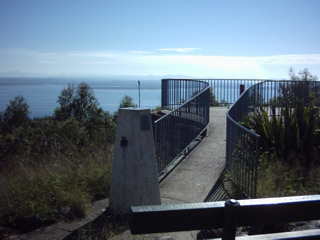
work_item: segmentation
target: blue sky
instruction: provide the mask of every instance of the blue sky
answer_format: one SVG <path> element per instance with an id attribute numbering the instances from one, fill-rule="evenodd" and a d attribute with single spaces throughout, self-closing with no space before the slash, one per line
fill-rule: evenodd
<path id="1" fill-rule="evenodd" d="M 320 77 L 320 0 L 239 0 L 231 1 L 199 0 L 195 1 L 187 0 L 89 0 L 0 0 L 0 71 L 2 75 L 8 72 L 19 72 L 44 75 L 74 74 L 83 75 L 185 75 L 200 78 L 206 77 L 219 78 L 258 78 L 262 79 L 275 78 L 288 78 L 288 70 L 291 66 L 297 71 L 306 68 Z"/>

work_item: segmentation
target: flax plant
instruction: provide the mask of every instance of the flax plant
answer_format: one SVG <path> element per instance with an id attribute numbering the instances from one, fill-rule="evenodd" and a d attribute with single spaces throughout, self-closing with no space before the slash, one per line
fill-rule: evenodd
<path id="1" fill-rule="evenodd" d="M 292 156 L 296 156 L 300 157 L 303 165 L 310 166 L 311 160 L 317 162 L 319 161 L 314 157 L 318 155 L 319 145 L 319 132 L 318 130 L 320 126 L 318 108 L 316 108 L 316 104 L 320 99 L 316 99 L 306 106 L 305 107 L 303 99 L 300 101 L 296 100 L 297 105 L 293 108 L 286 104 L 284 108 L 281 111 L 281 115 L 277 117 L 275 108 L 273 108 L 270 117 L 267 112 L 267 111 L 261 108 L 256 112 L 244 117 L 242 125 L 260 135 L 259 144 L 262 153 L 269 151 L 273 152 L 280 158 L 282 158 L 286 161 L 292 162 Z"/>
<path id="2" fill-rule="evenodd" d="M 268 115 L 267 111 L 262 108 L 244 118 L 242 123 L 246 128 L 250 129 L 260 135 L 259 144 L 261 156 L 259 162 L 257 193 L 257 197 L 267 197 L 315 194 L 319 193 L 320 189 L 320 179 L 317 174 L 320 169 L 320 164 L 319 160 L 320 154 L 320 148 L 319 133 L 320 123 L 319 110 L 316 106 L 320 99 L 315 99 L 305 106 L 304 100 L 297 100 L 296 98 L 294 107 L 285 102 L 285 106 L 280 112 L 280 116 L 276 116 L 276 108 L 272 109 L 271 115 Z"/>

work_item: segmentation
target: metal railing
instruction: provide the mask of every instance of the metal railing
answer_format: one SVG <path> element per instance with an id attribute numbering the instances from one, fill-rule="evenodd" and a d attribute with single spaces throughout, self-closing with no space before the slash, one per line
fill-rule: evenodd
<path id="1" fill-rule="evenodd" d="M 162 79 L 162 109 L 168 110 L 168 113 L 154 122 L 154 134 L 158 169 L 159 175 L 187 149 L 190 144 L 198 138 L 201 134 L 205 132 L 209 122 L 209 100 L 210 88 L 208 83 L 203 81 L 186 79 Z"/>
<path id="2" fill-rule="evenodd" d="M 227 113 L 227 126 L 226 161 L 226 169 L 231 175 L 233 180 L 246 196 L 249 197 L 255 198 L 256 194 L 257 169 L 259 154 L 259 135 L 258 135 L 239 124 L 242 119 L 242 117 L 248 114 L 250 107 L 249 97 L 250 95 L 250 90 L 247 90 L 229 110 Z"/>
<path id="3" fill-rule="evenodd" d="M 260 136 L 250 130 L 243 127 L 240 123 L 243 119 L 243 117 L 248 115 L 252 112 L 264 110 L 270 115 L 275 114 L 279 117 L 283 108 L 288 107 L 294 107 L 297 101 L 303 101 L 306 105 L 320 96 L 320 82 L 310 81 L 275 81 L 267 80 L 256 84 L 247 89 L 241 96 L 231 107 L 227 113 L 227 138 L 226 161 L 226 169 L 231 174 L 232 178 L 237 185 L 243 192 L 246 197 L 251 198 L 255 198 L 257 193 L 258 163 L 260 153 L 259 140 Z"/>
<path id="4" fill-rule="evenodd" d="M 172 109 L 179 106 L 181 101 L 189 98 L 192 93 L 184 84 L 195 85 L 192 87 L 197 87 L 194 81 L 198 81 L 205 82 L 209 83 L 211 90 L 212 95 L 215 97 L 216 104 L 225 106 L 233 104 L 239 98 L 240 94 L 240 86 L 243 84 L 244 90 L 249 88 L 254 85 L 265 80 L 257 79 L 190 79 L 188 83 L 179 81 L 177 78 L 178 81 L 174 81 L 168 82 L 162 85 L 162 106 L 168 107 Z M 179 96 L 181 98 L 176 98 Z M 174 103 L 174 105 L 169 106 Z"/>
<path id="5" fill-rule="evenodd" d="M 236 102 L 240 95 L 240 86 L 242 85 L 244 88 L 244 90 L 260 82 L 264 81 L 265 80 L 257 79 L 203 79 L 203 81 L 205 81 L 209 83 L 212 91 L 212 93 L 215 97 L 217 104 L 227 106 L 232 104 Z"/>
<path id="6" fill-rule="evenodd" d="M 130 229 L 132 234 L 143 234 L 167 232 L 187 231 L 209 229 L 216 229 L 223 228 L 222 240 L 236 239 L 237 226 L 269 225 L 272 224 L 280 224 L 293 222 L 318 220 L 320 217 L 320 195 L 312 195 L 310 196 L 287 197 L 275 198 L 270 198 L 247 200 L 229 200 L 225 202 L 215 202 L 180 204 L 170 205 L 136 206 L 131 207 L 130 224 Z M 293 232 L 287 232 L 239 237 L 239 239 L 320 239 L 320 229 L 313 230 L 309 230 Z"/>

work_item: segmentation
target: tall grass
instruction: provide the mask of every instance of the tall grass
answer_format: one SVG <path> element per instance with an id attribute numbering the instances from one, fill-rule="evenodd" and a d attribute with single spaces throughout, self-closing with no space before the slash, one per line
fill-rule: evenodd
<path id="1" fill-rule="evenodd" d="M 266 152 L 259 161 L 258 177 L 257 188 L 257 198 L 270 197 L 275 197 L 294 196 L 303 195 L 320 194 L 320 166 L 314 166 L 309 169 L 307 169 L 301 165 L 298 159 L 296 159 L 295 163 L 291 164 L 268 152 Z"/>
<path id="2" fill-rule="evenodd" d="M 109 191 L 111 175 L 111 165 L 112 159 L 111 148 L 94 154 L 88 157 L 76 158 L 43 159 L 41 162 L 31 163 L 23 159 L 20 159 L 4 169 L 2 169 L 0 180 L 0 224 L 6 226 L 17 228 L 21 228 L 25 224 L 28 217 L 36 217 L 45 223 L 48 222 L 53 222 L 59 219 L 63 219 L 70 220 L 84 217 L 91 201 L 97 198 L 106 198 Z"/>

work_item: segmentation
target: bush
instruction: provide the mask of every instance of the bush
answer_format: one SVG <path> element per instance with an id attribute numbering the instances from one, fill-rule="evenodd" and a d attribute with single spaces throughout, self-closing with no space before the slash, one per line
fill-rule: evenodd
<path id="1" fill-rule="evenodd" d="M 289 102 L 284 101 L 284 106 L 281 110 L 280 116 L 275 115 L 277 109 L 273 108 L 270 116 L 262 107 L 259 111 L 251 113 L 245 117 L 242 123 L 245 127 L 252 130 L 260 135 L 259 144 L 261 154 L 258 167 L 257 197 L 276 197 L 313 194 L 318 194 L 320 190 L 320 179 L 318 173 L 320 169 L 320 151 L 319 132 L 320 124 L 319 111 L 316 105 L 320 99 L 314 99 L 306 105 L 304 100 L 295 99 L 293 102 L 291 98 Z M 294 101 L 295 105 L 291 106 Z"/>
<path id="2" fill-rule="evenodd" d="M 28 106 L 22 97 L 16 98 L 10 102 L 7 113 L 14 112 L 9 109 L 19 109 L 26 113 L 23 121 L 14 114 L 8 114 L 0 123 L 0 229 L 3 225 L 11 227 L 21 228 L 25 225 L 28 218 L 34 218 L 41 219 L 42 225 L 60 219 L 71 219 L 84 217 L 87 210 L 92 200 L 107 198 L 110 186 L 112 159 L 112 146 L 114 141 L 116 125 L 111 115 L 99 107 L 92 90 L 86 83 L 80 83 L 77 88 L 72 85 L 65 89 L 59 98 L 60 106 L 52 117 L 29 119 L 28 115 Z"/>
<path id="3" fill-rule="evenodd" d="M 9 102 L 3 114 L 3 121 L 2 126 L 6 128 L 4 129 L 9 132 L 13 129 L 11 128 L 22 126 L 28 123 L 29 119 L 29 115 L 30 111 L 29 110 L 29 106 L 23 96 L 17 96 Z"/>
<path id="4" fill-rule="evenodd" d="M 293 164 L 296 161 L 291 156 L 299 156 L 302 165 L 309 167 L 313 164 L 319 164 L 319 148 L 320 144 L 319 139 L 319 133 L 320 123 L 319 112 L 315 105 L 320 100 L 315 98 L 309 105 L 305 106 L 303 100 L 300 101 L 296 100 L 296 106 L 294 108 L 287 106 L 281 110 L 281 116 L 276 116 L 276 110 L 274 107 L 271 116 L 262 108 L 258 111 L 250 114 L 244 118 L 242 125 L 260 135 L 259 144 L 261 153 L 268 151 L 274 153 L 280 158 Z"/>

